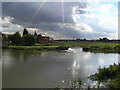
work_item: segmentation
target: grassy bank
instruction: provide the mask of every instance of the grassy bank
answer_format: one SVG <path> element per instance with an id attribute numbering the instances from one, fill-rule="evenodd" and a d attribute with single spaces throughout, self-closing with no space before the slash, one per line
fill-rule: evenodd
<path id="1" fill-rule="evenodd" d="M 101 53 L 120 53 L 120 44 L 116 43 L 90 43 L 85 46 L 83 46 L 83 51 L 87 51 L 92 52 L 99 53 L 103 52 Z"/>
<path id="2" fill-rule="evenodd" d="M 57 42 L 45 44 L 37 44 L 34 46 L 8 46 L 9 49 L 25 50 L 35 50 L 33 49 L 38 50 L 66 50 L 67 48 L 65 47 L 82 47 L 84 51 L 87 51 L 99 53 L 119 53 L 120 51 L 120 44 L 116 43 L 102 42 L 74 42 L 70 41 L 66 42 L 61 42 L 57 41 Z"/>
<path id="3" fill-rule="evenodd" d="M 57 42 L 49 44 L 47 45 L 58 45 L 70 47 L 82 47 L 84 52 L 85 51 L 86 51 L 98 53 L 120 53 L 120 44 L 118 43 L 103 42 L 73 42 L 67 41 L 69 42 Z"/>
<path id="4" fill-rule="evenodd" d="M 119 53 L 120 51 L 120 44 L 116 43 L 102 42 L 78 42 L 70 43 L 72 42 L 68 43 L 70 42 L 64 44 L 65 46 L 74 47 L 82 47 L 84 52 L 85 51 L 86 51 L 98 53 Z"/>
<path id="5" fill-rule="evenodd" d="M 68 47 L 56 46 L 8 46 L 8 49 L 21 50 L 63 50 L 67 48 Z"/>

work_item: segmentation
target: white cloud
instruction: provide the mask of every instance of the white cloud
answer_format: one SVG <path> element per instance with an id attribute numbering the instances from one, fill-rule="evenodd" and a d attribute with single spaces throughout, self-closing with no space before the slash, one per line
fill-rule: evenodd
<path id="1" fill-rule="evenodd" d="M 118 28 L 118 10 L 116 4 L 117 6 L 117 2 L 115 3 L 99 3 L 97 2 L 102 2 L 102 0 L 99 0 L 99 1 L 92 3 L 90 3 L 89 7 L 85 8 L 81 8 L 83 9 L 79 8 L 79 9 L 78 8 L 76 5 L 73 9 L 73 11 L 77 10 L 78 9 L 79 10 L 80 9 L 84 11 L 87 13 L 80 15 L 82 14 L 75 14 L 75 12 L 73 12 L 73 19 L 76 24 L 80 23 L 81 24 L 84 26 L 84 25 L 88 25 L 86 26 L 87 28 L 85 29 L 92 31 L 94 33 L 102 33 L 106 35 L 108 36 L 106 37 L 113 38 L 117 38 L 118 34 L 116 37 L 115 35 L 117 34 Z M 84 23 L 86 24 L 83 24 Z"/>
<path id="2" fill-rule="evenodd" d="M 13 24 L 11 23 L 13 19 L 14 21 L 14 18 L 12 17 L 6 17 L 2 19 L 2 32 L 8 34 L 12 34 L 18 31 L 22 33 L 23 27 L 17 24 Z"/>

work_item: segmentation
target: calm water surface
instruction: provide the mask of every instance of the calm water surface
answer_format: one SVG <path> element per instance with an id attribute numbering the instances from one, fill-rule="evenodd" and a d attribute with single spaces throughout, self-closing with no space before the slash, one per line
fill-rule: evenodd
<path id="1" fill-rule="evenodd" d="M 58 51 L 50 52 L 31 51 L 13 50 L 4 50 L 2 51 L 3 55 L 2 54 L 3 76 L 3 88 L 48 88 L 55 87 L 58 85 L 61 87 L 69 87 L 68 83 L 69 83 L 79 77 L 80 78 L 84 81 L 86 82 L 88 81 L 84 78 L 96 72 L 97 72 L 97 68 L 100 66 L 104 66 L 108 67 L 110 64 L 114 64 L 114 63 L 118 64 L 118 54 L 110 54 L 96 53 L 98 54 L 87 52 L 83 52 L 81 48 L 71 48 L 65 52 L 56 52 Z"/>

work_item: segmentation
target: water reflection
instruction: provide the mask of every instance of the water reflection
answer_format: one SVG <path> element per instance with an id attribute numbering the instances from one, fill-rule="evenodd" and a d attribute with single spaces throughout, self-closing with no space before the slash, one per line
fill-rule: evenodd
<path id="1" fill-rule="evenodd" d="M 82 52 L 82 49 L 80 48 L 74 48 L 74 58 L 73 62 L 72 67 L 71 67 L 73 71 L 72 70 L 73 77 L 78 77 L 82 72 L 82 76 L 80 76 L 81 78 L 86 77 L 89 75 L 93 74 L 93 73 L 97 72 L 97 69 L 100 65 L 101 67 L 105 66 L 107 67 L 111 64 L 115 64 L 114 63 L 118 64 L 118 54 L 108 54 L 98 53 L 100 54 L 96 53 L 98 54 L 87 52 Z"/>
<path id="2" fill-rule="evenodd" d="M 6 88 L 44 88 L 55 87 L 58 85 L 63 85 L 59 87 L 68 87 L 68 83 L 75 80 L 75 78 L 80 78 L 83 80 L 85 80 L 85 76 L 86 77 L 96 72 L 98 67 L 101 66 L 109 66 L 109 65 L 114 63 L 118 63 L 118 55 L 116 54 L 108 54 L 96 53 L 98 54 L 87 52 L 83 52 L 81 48 L 70 48 L 68 51 L 64 52 L 43 52 L 31 51 L 13 50 L 3 50 L 3 58 L 2 56 L 3 62 L 3 87 Z"/>

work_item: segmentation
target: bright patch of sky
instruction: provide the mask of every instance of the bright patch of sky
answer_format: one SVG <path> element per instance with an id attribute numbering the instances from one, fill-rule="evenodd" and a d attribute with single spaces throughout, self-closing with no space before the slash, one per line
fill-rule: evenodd
<path id="1" fill-rule="evenodd" d="M 85 23 L 89 25 L 94 31 L 106 33 L 110 34 L 114 34 L 114 37 L 112 35 L 111 38 L 117 38 L 118 37 L 117 32 L 118 34 L 118 2 L 100 2 L 103 0 L 100 0 L 96 2 L 89 2 L 89 6 L 86 8 L 80 8 L 77 6 L 73 8 L 73 13 L 75 13 L 75 10 L 82 10 L 87 13 L 81 14 L 73 14 L 73 18 L 75 22 L 75 23 L 79 24 L 78 23 L 84 24 Z"/>

